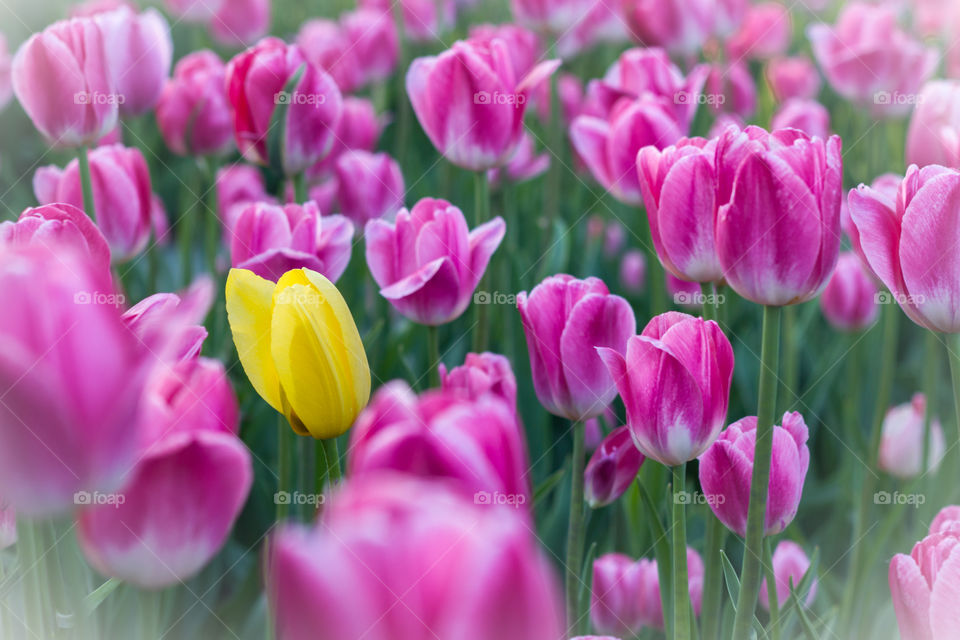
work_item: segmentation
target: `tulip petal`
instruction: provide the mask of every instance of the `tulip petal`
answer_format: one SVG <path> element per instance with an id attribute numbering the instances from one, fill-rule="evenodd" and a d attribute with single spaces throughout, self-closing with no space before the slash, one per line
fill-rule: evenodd
<path id="1" fill-rule="evenodd" d="M 939 639 L 960 638 L 960 609 L 957 605 L 960 601 L 960 547 L 955 547 L 947 559 L 939 568 L 933 588 L 930 594 L 930 612 L 929 616 L 933 638 Z"/>
<path id="2" fill-rule="evenodd" d="M 889 572 L 889 584 L 899 630 L 903 640 L 933 640 L 929 616 L 931 595 L 929 587 L 915 560 L 908 555 L 898 554 L 891 560 Z M 956 601 L 950 606 L 955 608 Z"/>
<path id="3" fill-rule="evenodd" d="M 457 308 L 460 283 L 456 268 L 448 257 L 443 257 L 432 261 L 406 277 L 381 290 L 381 295 L 392 302 L 408 317 L 414 318 L 418 323 L 430 325 L 444 323 L 454 319 L 450 316 Z"/>
<path id="4" fill-rule="evenodd" d="M 226 306 L 229 323 L 240 361 L 246 374 L 257 393 L 275 410 L 283 412 L 280 383 L 271 352 L 271 319 L 275 284 L 250 271 L 242 269 L 230 269 L 226 284 Z"/>
<path id="5" fill-rule="evenodd" d="M 674 164 L 663 182 L 660 194 L 660 208 L 657 217 L 660 241 L 669 261 L 678 267 L 678 275 L 700 282 L 722 279 L 722 271 L 716 256 L 716 245 L 714 232 L 716 212 L 715 203 L 714 172 L 707 155 L 697 154 L 687 156 Z"/>

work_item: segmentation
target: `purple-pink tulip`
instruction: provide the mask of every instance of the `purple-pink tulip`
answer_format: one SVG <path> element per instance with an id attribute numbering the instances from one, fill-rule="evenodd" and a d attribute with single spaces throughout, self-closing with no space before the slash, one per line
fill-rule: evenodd
<path id="1" fill-rule="evenodd" d="M 488 170 L 488 179 L 493 187 L 498 186 L 503 175 L 513 183 L 520 183 L 534 179 L 545 173 L 549 169 L 551 158 L 548 152 L 537 154 L 533 137 L 525 131 L 516 149 L 504 167 Z"/>
<path id="2" fill-rule="evenodd" d="M 517 303 L 526 336 L 535 391 L 540 402 L 550 413 L 575 421 L 580 421 L 601 415 L 617 394 L 615 383 L 597 352 L 597 347 L 608 348 L 617 354 L 626 350 L 628 338 L 636 331 L 636 321 L 632 308 L 625 299 L 611 294 L 603 281 L 593 277 L 581 280 L 565 274 L 548 277 L 528 294 L 524 291 L 517 296 Z"/>
<path id="3" fill-rule="evenodd" d="M 234 268 L 247 269 L 264 278 L 275 282 L 285 273 L 293 269 L 308 268 L 323 275 L 332 282 L 336 282 L 346 269 L 352 250 L 354 225 L 341 215 L 322 216 L 316 203 L 311 201 L 301 205 L 291 204 L 280 206 L 265 203 L 249 204 L 238 213 L 230 230 L 231 263 Z"/>
<path id="4" fill-rule="evenodd" d="M 854 252 L 842 252 L 839 257 L 836 269 L 820 298 L 820 306 L 824 316 L 831 325 L 843 331 L 859 331 L 872 325 L 878 315 L 878 289 L 872 276 L 866 269 L 861 259 Z"/>
<path id="5" fill-rule="evenodd" d="M 726 527 L 741 536 L 745 536 L 754 460 L 757 418 L 749 416 L 729 425 L 715 442 L 700 458 L 699 474 L 700 482 L 710 508 Z M 808 429 L 801 415 L 795 412 L 784 413 L 782 424 L 774 427 L 771 462 L 764 529 L 766 537 L 781 532 L 790 524 L 797 512 L 809 463 L 810 454 L 807 445 Z"/>
<path id="6" fill-rule="evenodd" d="M 123 313 L 122 317 L 127 327 L 143 345 L 155 353 L 166 353 L 175 362 L 198 357 L 208 333 L 202 322 L 208 314 L 214 299 L 214 283 L 209 277 L 201 277 L 180 294 L 168 293 L 158 293 L 145 298 Z"/>
<path id="7" fill-rule="evenodd" d="M 401 638 L 408 640 L 447 638 L 462 640 L 556 640 L 563 635 L 562 606 L 552 570 L 540 552 L 525 515 L 512 507 L 475 503 L 441 484 L 382 472 L 351 479 L 328 500 L 319 523 L 312 529 L 286 527 L 274 535 L 268 546 L 267 591 L 278 640 L 306 640 L 318 638 Z"/>
<path id="8" fill-rule="evenodd" d="M 726 64 L 717 63 L 709 66 L 710 71 L 705 84 L 704 91 L 706 102 L 713 113 L 730 113 L 744 119 L 750 119 L 756 110 L 757 102 L 757 88 L 747 64 L 739 60 Z"/>
<path id="9" fill-rule="evenodd" d="M 821 81 L 819 73 L 808 57 L 786 57 L 771 59 L 766 66 L 765 75 L 774 97 L 777 101 L 782 102 L 791 98 L 814 99 L 819 93 L 821 86 Z"/>
<path id="10" fill-rule="evenodd" d="M 137 254 L 146 246 L 151 230 L 153 207 L 152 189 L 147 164 L 139 149 L 114 145 L 95 148 L 89 155 L 92 188 L 96 211 L 96 222 L 110 246 L 115 261 L 125 261 Z M 53 166 L 39 168 L 34 177 L 34 192 L 40 204 L 65 203 L 83 208 L 83 195 L 78 161 L 74 160 L 63 169 Z"/>
<path id="11" fill-rule="evenodd" d="M 228 100 L 230 104 L 237 146 L 249 161 L 265 165 L 275 161 L 287 176 L 294 176 L 329 154 L 342 110 L 342 96 L 333 79 L 325 72 L 307 61 L 299 47 L 270 37 L 232 59 L 227 66 L 226 76 Z M 271 158 L 268 147 L 270 136 L 284 136 L 279 142 L 281 158 Z M 282 106 L 287 112 L 278 127 L 272 127 L 275 111 Z M 299 72 L 300 76 L 295 86 L 288 86 Z"/>
<path id="12" fill-rule="evenodd" d="M 271 13 L 271 0 L 227 0 L 209 22 L 210 33 L 215 40 L 222 45 L 234 47 L 245 47 L 255 42 L 267 34 L 269 30 Z"/>
<path id="13" fill-rule="evenodd" d="M 387 78 L 396 66 L 399 55 L 399 45 L 395 25 L 391 13 L 368 9 L 359 9 L 342 15 L 338 21 L 323 19 L 312 19 L 303 24 L 297 37 L 297 43 L 302 49 L 307 59 L 329 73 L 343 92 L 355 91 L 373 82 L 378 82 Z"/>
<path id="14" fill-rule="evenodd" d="M 54 23 L 25 42 L 17 52 L 12 63 L 12 85 L 17 98 L 36 128 L 54 144 L 60 146 L 91 145 L 112 130 L 117 124 L 120 97 L 108 65 L 103 29 L 95 18 L 77 18 Z"/>
<path id="15" fill-rule="evenodd" d="M 350 150 L 341 154 L 336 161 L 335 169 L 338 184 L 337 199 L 342 213 L 360 228 L 369 221 L 382 218 L 390 219 L 404 206 L 405 186 L 402 173 L 397 162 L 386 153 L 373 153 L 362 150 Z"/>
<path id="16" fill-rule="evenodd" d="M 597 349 L 613 380 L 626 408 L 628 426 L 637 448 L 646 456 L 668 466 L 675 466 L 694 459 L 703 453 L 716 439 L 725 422 L 734 363 L 733 351 L 729 341 L 716 323 L 677 312 L 669 312 L 653 318 L 640 334 L 629 338 L 624 355 L 610 348 Z"/>
<path id="17" fill-rule="evenodd" d="M 501 38 L 459 41 L 438 56 L 425 57 L 414 60 L 407 73 L 406 86 L 413 108 L 423 129 L 437 150 L 450 162 L 460 167 L 476 171 L 486 170 L 505 164 L 514 152 L 524 133 L 523 118 L 532 91 L 560 65 L 559 60 L 543 61 L 519 79 L 514 71 L 508 42 Z"/>
<path id="18" fill-rule="evenodd" d="M 878 456 L 878 464 L 880 469 L 896 477 L 907 479 L 916 477 L 923 473 L 924 435 L 926 433 L 925 418 L 927 407 L 925 396 L 919 393 L 914 395 L 910 402 L 890 408 L 883 420 L 881 438 Z M 936 471 L 945 453 L 945 440 L 943 430 L 939 420 L 934 417 L 931 420 L 927 471 Z"/>
<path id="19" fill-rule="evenodd" d="M 906 640 L 951 640 L 960 636 L 960 619 L 956 614 L 956 604 L 960 595 L 960 536 L 949 532 L 931 534 L 916 544 L 910 555 L 898 554 L 891 559 L 889 573 L 889 584 L 901 639 Z"/>
<path id="20" fill-rule="evenodd" d="M 748 9 L 739 28 L 729 39 L 726 44 L 727 53 L 730 58 L 737 61 L 764 60 L 784 53 L 789 47 L 792 34 L 792 24 L 788 8 L 779 2 L 765 2 L 753 5 Z"/>
<path id="21" fill-rule="evenodd" d="M 910 122 L 906 144 L 906 161 L 908 165 L 940 165 L 960 169 L 960 81 L 939 80 L 930 82 L 924 86 Z"/>
<path id="22" fill-rule="evenodd" d="M 698 53 L 716 26 L 715 0 L 624 0 L 623 10 L 632 35 L 638 41 L 649 47 L 662 47 L 679 56 L 691 56 Z"/>
<path id="23" fill-rule="evenodd" d="M 480 354 L 468 353 L 463 364 L 448 371 L 442 362 L 439 366 L 441 389 L 446 392 L 476 401 L 488 394 L 492 394 L 500 398 L 511 408 L 515 410 L 517 406 L 517 383 L 509 359 L 500 354 L 485 352 Z"/>
<path id="24" fill-rule="evenodd" d="M 812 137 L 826 139 L 830 134 L 830 115 L 828 110 L 820 103 L 815 100 L 789 99 L 782 104 L 771 118 L 771 128 L 775 130 L 780 129 L 797 129 Z"/>
<path id="25" fill-rule="evenodd" d="M 377 116 L 373 103 L 368 100 L 351 96 L 344 96 L 343 108 L 332 149 L 326 157 L 308 169 L 307 175 L 310 182 L 323 181 L 334 175 L 337 163 L 341 155 L 350 150 L 373 152 L 385 123 L 385 119 Z"/>
<path id="26" fill-rule="evenodd" d="M 842 172 L 841 140 L 835 135 L 825 141 L 794 130 L 782 130 L 769 133 L 757 127 L 748 127 L 744 132 L 730 127 L 719 140 L 717 152 L 718 203 L 720 207 L 716 227 L 717 254 L 727 283 L 740 295 L 759 304 L 779 306 L 806 301 L 816 296 L 826 284 L 836 263 L 840 245 L 840 215 Z"/>
<path id="27" fill-rule="evenodd" d="M 8 221 L 0 223 L 0 246 L 15 247 L 36 244 L 51 248 L 56 247 L 68 246 L 77 254 L 88 258 L 92 267 L 109 277 L 110 269 L 110 250 L 106 240 L 98 228 L 83 211 L 69 204 L 52 204 L 24 210 L 16 222 Z"/>
<path id="28" fill-rule="evenodd" d="M 216 183 L 218 210 L 218 216 L 226 229 L 231 229 L 237 216 L 247 205 L 261 202 L 275 204 L 276 200 L 273 196 L 267 193 L 264 179 L 261 172 L 257 167 L 241 164 L 236 164 L 220 169 L 217 174 Z M 225 235 L 225 239 L 229 240 L 229 236 Z"/>
<path id="29" fill-rule="evenodd" d="M 647 261 L 645 253 L 639 250 L 630 250 L 623 255 L 620 265 L 619 277 L 621 285 L 628 294 L 635 295 L 640 295 L 646 287 Z"/>
<path id="30" fill-rule="evenodd" d="M 421 200 L 411 210 L 401 209 L 393 223 L 378 218 L 368 222 L 365 229 L 367 263 L 374 279 L 381 288 L 380 293 L 404 316 L 421 324 L 433 326 L 447 323 L 457 318 L 466 310 L 491 258 L 503 239 L 506 229 L 504 221 L 498 217 L 470 231 L 462 212 L 445 200 L 426 198 Z"/>
<path id="31" fill-rule="evenodd" d="M 173 75 L 164 88 L 157 105 L 156 116 L 158 125 L 165 142 L 172 151 L 180 155 L 217 155 L 228 151 L 232 145 L 232 123 L 225 88 L 225 66 L 216 53 L 209 50 L 201 50 L 189 54 L 178 61 Z"/>
<path id="32" fill-rule="evenodd" d="M 585 490 L 585 499 L 592 508 L 608 505 L 618 499 L 625 492 L 636 477 L 645 458 L 633 443 L 629 430 L 625 425 L 611 431 L 601 442 L 589 460 L 584 472 Z"/>
<path id="33" fill-rule="evenodd" d="M 778 604 L 782 606 L 789 600 L 791 589 L 796 589 L 812 564 L 801 546 L 791 540 L 782 540 L 776 547 L 772 554 L 772 565 Z M 759 594 L 760 605 L 765 609 L 769 609 L 769 597 L 767 579 L 763 578 Z M 815 597 L 817 589 L 817 579 L 812 579 L 804 602 L 805 606 L 809 606 Z"/>

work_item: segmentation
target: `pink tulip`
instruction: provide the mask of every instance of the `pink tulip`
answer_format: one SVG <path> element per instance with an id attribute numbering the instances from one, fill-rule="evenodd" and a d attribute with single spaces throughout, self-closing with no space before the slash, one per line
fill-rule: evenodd
<path id="1" fill-rule="evenodd" d="M 209 277 L 201 277 L 180 294 L 168 293 L 158 293 L 145 298 L 123 313 L 122 318 L 126 326 L 142 344 L 155 353 L 166 353 L 173 362 L 196 358 L 200 354 L 203 343 L 208 334 L 202 322 L 208 314 L 214 299 L 214 283 Z"/>
<path id="2" fill-rule="evenodd" d="M 485 170 L 506 164 L 523 137 L 523 116 L 532 90 L 553 73 L 560 63 L 557 59 L 540 63 L 520 79 L 515 75 L 507 41 L 496 37 L 492 41 L 476 40 L 459 41 L 438 56 L 418 58 L 411 64 L 406 77 L 406 87 L 415 113 L 429 139 L 441 154 L 457 166 L 476 171 Z"/>
<path id="3" fill-rule="evenodd" d="M 841 226 L 843 231 L 849 238 L 852 250 L 857 254 L 864 266 L 879 284 L 880 279 L 874 274 L 864 253 L 861 246 L 859 232 L 851 217 L 849 204 L 853 191 L 847 197 L 842 203 L 841 216 Z M 891 173 L 887 173 L 877 177 L 871 185 L 872 189 L 882 194 L 892 202 L 896 200 L 900 186 L 903 181 L 903 176 Z"/>
<path id="4" fill-rule="evenodd" d="M 935 165 L 920 169 L 911 165 L 894 201 L 876 189 L 862 185 L 850 193 L 849 202 L 851 218 L 858 232 L 861 248 L 872 270 L 891 292 L 893 298 L 913 321 L 928 329 L 951 333 L 960 332 L 960 264 L 952 240 L 960 205 L 960 172 Z"/>
<path id="5" fill-rule="evenodd" d="M 340 18 L 340 23 L 348 44 L 356 53 L 360 70 L 361 81 L 359 87 L 381 82 L 389 78 L 397 67 L 399 56 L 399 41 L 394 20 L 391 14 L 383 11 L 360 9 L 343 14 Z"/>
<path id="6" fill-rule="evenodd" d="M 167 82 L 157 106 L 156 115 L 158 126 L 168 147 L 178 155 L 218 155 L 229 150 L 232 142 L 232 122 L 226 97 L 225 84 L 225 65 L 213 51 L 201 50 L 189 54 L 180 60 L 175 67 L 173 78 Z"/>
<path id="7" fill-rule="evenodd" d="M 517 296 L 517 306 L 520 313 L 527 342 L 535 391 L 540 402 L 550 413 L 576 422 L 600 415 L 616 396 L 616 386 L 595 348 L 607 347 L 617 353 L 625 351 L 628 338 L 636 331 L 636 321 L 632 308 L 625 299 L 610 294 L 606 285 L 597 278 L 578 279 L 562 274 L 548 277 L 528 294 L 524 291 Z"/>
<path id="8" fill-rule="evenodd" d="M 775 585 L 778 604 L 782 607 L 788 600 L 791 593 L 791 588 L 796 589 L 807 572 L 810 566 L 810 561 L 800 545 L 790 540 L 782 540 L 776 547 L 772 555 L 772 567 L 775 579 Z M 769 609 L 769 597 L 767 581 L 765 577 L 762 582 L 759 594 L 760 605 L 765 609 Z M 817 588 L 817 582 L 815 578 L 811 583 L 804 602 L 806 606 L 810 605 L 815 597 Z"/>
<path id="9" fill-rule="evenodd" d="M 404 316 L 421 324 L 435 326 L 455 320 L 466 310 L 494 252 L 502 240 L 506 230 L 504 221 L 498 217 L 470 231 L 462 212 L 447 201 L 425 197 L 410 210 L 402 209 L 393 224 L 381 219 L 369 220 L 365 229 L 367 263 L 382 295 Z"/>
<path id="10" fill-rule="evenodd" d="M 757 418 L 750 415 L 730 425 L 721 433 L 719 438 L 700 458 L 699 477 L 708 505 L 727 528 L 741 536 L 745 536 L 754 458 Z M 782 531 L 790 524 L 797 512 L 809 463 L 808 429 L 801 415 L 795 412 L 784 413 L 781 426 L 774 426 L 773 444 L 765 521 L 765 536 L 773 535 Z"/>
<path id="11" fill-rule="evenodd" d="M 158 11 L 151 8 L 139 15 L 124 7 L 114 11 L 97 15 L 96 19 L 102 30 L 106 62 L 117 92 L 122 99 L 119 103 L 120 114 L 126 117 L 141 115 L 155 107 L 169 75 L 173 54 L 173 44 L 168 23 Z"/>
<path id="12" fill-rule="evenodd" d="M 781 105 L 771 119 L 771 128 L 775 130 L 792 128 L 803 132 L 809 136 L 824 139 L 828 138 L 830 134 L 830 115 L 828 110 L 821 104 L 815 100 L 789 99 Z"/>
<path id="13" fill-rule="evenodd" d="M 218 171 L 216 180 L 217 198 L 219 208 L 218 215 L 227 230 L 232 229 L 236 218 L 247 205 L 262 202 L 272 204 L 276 204 L 276 199 L 266 192 L 265 181 L 259 169 L 250 165 L 237 164 L 222 168 Z M 225 239 L 229 240 L 229 234 L 224 234 Z"/>
<path id="14" fill-rule="evenodd" d="M 202 358 L 183 361 L 173 368 L 157 371 L 145 393 L 139 456 L 115 502 L 84 507 L 78 515 L 78 540 L 87 559 L 98 572 L 144 588 L 156 589 L 182 582 L 198 572 L 222 546 L 245 502 L 253 480 L 251 455 L 237 436 L 238 414 L 236 399 L 221 362 Z"/>
<path id="15" fill-rule="evenodd" d="M 351 479 L 327 501 L 320 522 L 315 528 L 287 527 L 274 534 L 268 548 L 267 591 L 278 640 L 304 640 L 318 638 L 353 638 L 421 640 L 444 638 L 463 640 L 556 640 L 563 635 L 562 606 L 551 566 L 543 559 L 526 517 L 511 507 L 475 503 L 437 483 L 383 473 Z"/>
<path id="16" fill-rule="evenodd" d="M 704 90 L 707 104 L 715 114 L 723 112 L 731 113 L 745 119 L 751 118 L 756 110 L 757 100 L 757 88 L 749 69 L 747 65 L 739 60 L 728 64 L 714 64 L 710 66 L 710 71 L 706 81 Z"/>
<path id="17" fill-rule="evenodd" d="M 296 37 L 296 43 L 300 48 L 308 62 L 327 72 L 337 84 L 341 91 L 348 92 L 360 87 L 363 83 L 360 63 L 356 50 L 351 47 L 345 32 L 337 21 L 322 18 L 305 21 Z"/>
<path id="18" fill-rule="evenodd" d="M 320 273 L 333 282 L 337 281 L 346 269 L 352 250 L 354 225 L 341 215 L 322 216 L 316 203 L 312 201 L 302 205 L 292 204 L 281 206 L 264 203 L 249 204 L 238 213 L 231 228 L 231 262 L 233 267 L 252 271 L 261 277 L 275 282 L 286 272 L 294 269 L 307 268 Z"/>
<path id="19" fill-rule="evenodd" d="M 343 101 L 342 115 L 338 125 L 333 146 L 328 156 L 307 170 L 308 180 L 324 179 L 335 173 L 335 167 L 340 156 L 349 150 L 373 152 L 385 123 L 385 119 L 378 118 L 373 103 L 366 99 L 346 96 Z M 321 208 L 324 212 L 330 210 Z"/>
<path id="20" fill-rule="evenodd" d="M 918 93 L 923 83 L 933 75 L 938 63 L 938 54 L 934 49 L 925 47 L 901 29 L 891 8 L 858 2 L 845 5 L 836 25 L 814 24 L 808 30 L 814 54 L 832 87 L 842 96 L 866 107 L 876 117 L 899 117 L 907 114 L 916 102 Z"/>
<path id="21" fill-rule="evenodd" d="M 337 199 L 343 214 L 359 226 L 376 219 L 393 217 L 403 206 L 405 193 L 404 180 L 399 166 L 395 160 L 385 153 L 372 153 L 361 150 L 350 150 L 340 155 L 336 163 L 336 172 L 338 183 Z"/>
<path id="22" fill-rule="evenodd" d="M 215 41 L 225 46 L 248 47 L 264 36 L 269 32 L 271 12 L 271 0 L 227 0 L 223 6 L 214 16 L 209 24 L 210 32 Z"/>
<path id="23" fill-rule="evenodd" d="M 69 204 L 52 204 L 28 209 L 22 212 L 17 222 L 7 221 L 0 223 L 0 246 L 7 247 L 27 246 L 36 244 L 49 248 L 68 246 L 78 255 L 88 258 L 91 267 L 110 279 L 110 250 L 106 240 L 98 228 L 83 211 Z"/>
<path id="24" fill-rule="evenodd" d="M 388 14 L 392 20 L 395 7 L 402 12 L 403 22 L 403 30 L 402 37 L 415 42 L 435 42 L 440 40 L 442 35 L 453 29 L 456 19 L 456 6 L 453 0 L 359 0 L 358 5 L 360 9 L 368 9 Z"/>
<path id="25" fill-rule="evenodd" d="M 683 308 L 697 311 L 701 311 L 703 306 L 701 296 L 703 291 L 699 283 L 682 280 L 678 278 L 668 271 L 665 271 L 666 289 L 674 304 Z"/>
<path id="26" fill-rule="evenodd" d="M 923 471 L 923 461 L 926 403 L 925 397 L 919 393 L 914 395 L 911 401 L 889 409 L 884 419 L 878 458 L 879 468 L 895 477 L 909 479 L 920 475 Z M 945 438 L 940 422 L 936 418 L 932 418 L 930 427 L 931 431 L 929 446 L 928 472 L 936 471 L 945 453 Z"/>
<path id="27" fill-rule="evenodd" d="M 586 14 L 581 17 L 570 29 L 556 35 L 556 50 L 561 59 L 569 59 L 577 56 L 590 48 L 603 43 L 621 45 L 631 40 L 628 26 L 623 17 L 619 3 L 612 3 L 601 0 L 596 0 Z"/>
<path id="28" fill-rule="evenodd" d="M 36 128 L 54 144 L 60 146 L 92 145 L 117 125 L 119 97 L 114 77 L 109 70 L 102 26 L 93 18 L 77 18 L 55 23 L 40 33 L 35 34 L 20 47 L 12 63 L 12 85 L 17 98 Z"/>
<path id="29" fill-rule="evenodd" d="M 615 501 L 625 492 L 636 477 L 645 458 L 634 445 L 628 427 L 617 427 L 604 438 L 591 457 L 585 469 L 585 498 L 590 506 L 594 508 L 607 505 Z"/>
<path id="30" fill-rule="evenodd" d="M 69 18 L 87 17 L 91 17 L 96 15 L 113 11 L 117 9 L 125 8 L 135 12 L 137 8 L 133 2 L 127 0 L 86 0 L 86 1 L 70 7 L 68 11 Z"/>
<path id="31" fill-rule="evenodd" d="M 489 394 L 499 397 L 513 410 L 517 408 L 517 383 L 509 360 L 503 355 L 486 352 L 480 354 L 468 353 L 463 364 L 448 371 L 442 362 L 439 366 L 441 389 L 445 392 L 476 401 Z"/>
<path id="32" fill-rule="evenodd" d="M 910 3 L 912 12 L 913 24 L 914 29 L 923 37 L 934 37 L 941 34 L 947 21 L 945 18 L 951 17 L 957 10 L 952 0 L 912 0 Z"/>
<path id="33" fill-rule="evenodd" d="M 227 89 L 238 147 L 248 160 L 264 165 L 276 162 L 287 176 L 296 175 L 329 153 L 342 109 L 342 97 L 334 81 L 327 73 L 307 62 L 301 50 L 276 38 L 266 38 L 253 47 L 235 57 L 228 63 L 226 75 Z M 281 158 L 271 158 L 268 151 L 269 137 L 283 134 L 279 144 Z M 272 130 L 274 111 L 282 105 L 286 110 L 286 116 L 276 131 Z M 288 86 L 298 72 L 301 76 L 295 87 Z"/>
<path id="34" fill-rule="evenodd" d="M 627 343 L 625 355 L 608 348 L 597 349 L 613 380 L 627 410 L 627 423 L 637 448 L 646 456 L 668 466 L 675 466 L 698 457 L 713 443 L 725 423 L 734 361 L 732 346 L 716 323 L 677 312 L 669 312 L 653 318 L 640 335 L 632 336 Z"/>
<path id="35" fill-rule="evenodd" d="M 114 145 L 95 148 L 89 155 L 97 224 L 109 244 L 115 261 L 121 262 L 129 259 L 144 249 L 150 234 L 153 202 L 150 177 L 145 159 L 139 149 Z M 63 169 L 52 166 L 39 168 L 34 177 L 34 192 L 40 204 L 67 203 L 82 209 L 83 198 L 78 161 L 74 160 Z"/>
<path id="36" fill-rule="evenodd" d="M 13 95 L 12 76 L 12 60 L 7 45 L 6 37 L 0 32 L 0 111 L 9 103 Z"/>
<path id="37" fill-rule="evenodd" d="M 778 2 L 767 2 L 750 6 L 739 29 L 726 43 L 727 53 L 730 58 L 737 61 L 754 60 L 765 60 L 784 53 L 789 47 L 792 34 L 792 25 L 789 10 Z"/>
<path id="38" fill-rule="evenodd" d="M 878 314 L 878 289 L 871 275 L 867 270 L 860 258 L 854 252 L 842 252 L 839 257 L 836 269 L 820 299 L 820 307 L 827 321 L 836 328 L 843 331 L 858 331 L 866 328 L 873 324 Z"/>
<path id="39" fill-rule="evenodd" d="M 643 251 L 637 250 L 631 250 L 624 254 L 620 264 L 620 282 L 625 291 L 633 295 L 638 295 L 642 293 L 645 288 L 647 271 L 646 256 Z"/>
<path id="40" fill-rule="evenodd" d="M 229 5 L 229 0 L 163 0 L 167 8 L 173 15 L 188 22 L 197 22 L 208 23 L 223 8 Z"/>
<path id="41" fill-rule="evenodd" d="M 840 210 L 842 171 L 841 140 L 836 135 L 825 141 L 794 130 L 782 130 L 769 133 L 755 126 L 742 131 L 729 128 L 720 139 L 717 152 L 718 198 L 719 211 L 716 228 L 717 253 L 727 282 L 738 294 L 758 304 L 785 305 L 806 301 L 816 296 L 826 284 L 836 263 L 840 244 Z"/>
<path id="42" fill-rule="evenodd" d="M 960 169 L 960 81 L 940 80 L 927 83 L 922 91 L 908 129 L 906 147 L 906 160 L 908 165 L 941 165 Z"/>
<path id="43" fill-rule="evenodd" d="M 898 554 L 892 558 L 889 571 L 889 583 L 901 639 L 906 640 L 949 640 L 960 637 L 960 621 L 956 614 L 956 603 L 960 597 L 960 536 L 935 532 L 915 545 L 910 555 Z"/>
<path id="44" fill-rule="evenodd" d="M 520 183 L 534 179 L 544 174 L 549 169 L 551 158 L 548 152 L 536 154 L 534 141 L 529 132 L 525 131 L 516 149 L 508 161 L 505 167 L 488 170 L 488 179 L 493 187 L 499 185 L 503 173 L 513 183 Z"/>
<path id="45" fill-rule="evenodd" d="M 488 47 L 492 47 L 495 40 L 503 40 L 507 45 L 507 50 L 515 78 L 521 78 L 534 69 L 543 56 L 543 48 L 539 38 L 535 32 L 518 25 L 509 23 L 500 25 L 486 24 L 471 25 L 469 32 L 470 41 L 477 44 L 482 43 Z"/>
<path id="46" fill-rule="evenodd" d="M 774 97 L 777 101 L 782 102 L 791 98 L 812 99 L 816 98 L 820 91 L 821 81 L 818 71 L 811 61 L 805 57 L 772 58 L 767 64 L 765 74 Z"/>
<path id="47" fill-rule="evenodd" d="M 955 536 L 960 530 L 956 527 L 960 526 L 960 506 L 954 505 L 950 505 L 941 509 L 930 525 L 930 534 L 943 533 L 953 533 Z"/>
<path id="48" fill-rule="evenodd" d="M 634 38 L 648 47 L 662 47 L 679 56 L 691 56 L 699 52 L 706 41 L 716 27 L 716 0 L 624 0 L 623 7 L 627 23 Z"/>

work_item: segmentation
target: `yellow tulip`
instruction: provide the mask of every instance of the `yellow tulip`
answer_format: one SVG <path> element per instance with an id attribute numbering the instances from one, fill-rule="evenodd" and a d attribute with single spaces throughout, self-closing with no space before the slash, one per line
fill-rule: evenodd
<path id="1" fill-rule="evenodd" d="M 309 269 L 295 269 L 284 274 L 276 284 L 244 269 L 231 269 L 226 282 L 226 306 L 230 326 L 241 363 L 254 389 L 275 409 L 284 414 L 295 432 L 321 439 L 333 438 L 348 430 L 369 399 L 371 380 L 368 362 L 357 327 L 343 297 L 334 285 L 322 275 Z"/>

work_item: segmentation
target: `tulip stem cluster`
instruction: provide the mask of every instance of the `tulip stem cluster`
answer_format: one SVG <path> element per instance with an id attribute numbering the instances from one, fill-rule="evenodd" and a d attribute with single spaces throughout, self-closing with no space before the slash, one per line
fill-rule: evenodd
<path id="1" fill-rule="evenodd" d="M 687 563 L 685 497 L 685 480 L 686 462 L 672 467 L 673 479 L 673 518 L 672 531 L 673 543 L 672 547 L 673 577 L 672 583 L 673 587 L 674 636 L 677 640 L 687 640 L 690 636 L 691 625 L 689 616 L 690 606 Z"/>
<path id="2" fill-rule="evenodd" d="M 580 574 L 582 562 L 585 532 L 584 470 L 585 440 L 585 425 L 581 420 L 572 424 L 573 448 L 571 462 L 571 492 L 566 554 L 566 601 L 568 634 L 579 635 L 578 630 L 581 626 L 581 619 L 579 595 L 582 578 Z"/>

